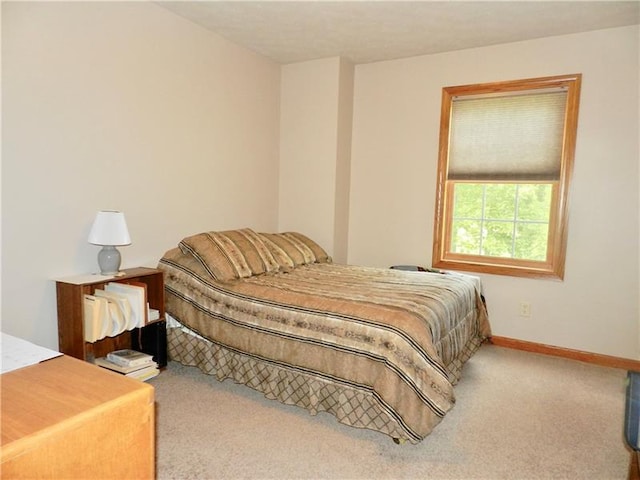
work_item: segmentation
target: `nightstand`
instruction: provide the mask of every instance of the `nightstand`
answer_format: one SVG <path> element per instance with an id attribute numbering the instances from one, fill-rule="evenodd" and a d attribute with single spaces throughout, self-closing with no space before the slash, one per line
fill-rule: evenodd
<path id="1" fill-rule="evenodd" d="M 165 367 L 167 363 L 165 307 L 164 306 L 164 279 L 162 270 L 143 267 L 124 269 L 119 276 L 87 275 L 63 278 L 56 281 L 59 346 L 60 352 L 83 360 L 91 361 L 95 358 L 104 356 L 114 350 L 130 348 L 153 355 L 160 368 Z M 112 337 L 106 337 L 93 343 L 85 341 L 83 314 L 84 294 L 93 294 L 96 289 L 101 289 L 110 282 L 128 283 L 135 282 L 146 284 L 148 306 L 159 311 L 159 318 L 149 322 L 143 327 L 124 332 Z"/>

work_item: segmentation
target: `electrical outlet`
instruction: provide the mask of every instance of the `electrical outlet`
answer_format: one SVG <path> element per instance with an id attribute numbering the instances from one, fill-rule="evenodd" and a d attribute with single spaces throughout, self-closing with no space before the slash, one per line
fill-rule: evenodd
<path id="1" fill-rule="evenodd" d="M 531 305 L 530 303 L 525 301 L 521 301 L 519 305 L 519 315 L 523 317 L 531 317 Z"/>

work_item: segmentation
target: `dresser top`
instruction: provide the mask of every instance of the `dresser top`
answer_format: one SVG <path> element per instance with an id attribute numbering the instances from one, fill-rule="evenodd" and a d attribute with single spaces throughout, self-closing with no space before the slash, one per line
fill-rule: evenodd
<path id="1" fill-rule="evenodd" d="M 66 426 L 71 426 L 89 412 L 114 407 L 135 397 L 141 396 L 147 402 L 152 404 L 154 400 L 154 391 L 152 386 L 71 357 L 64 355 L 62 356 L 0 375 L 0 385 L 1 448 L 3 461 L 8 455 L 15 455 L 22 442 L 27 442 L 35 436 L 46 436 Z"/>

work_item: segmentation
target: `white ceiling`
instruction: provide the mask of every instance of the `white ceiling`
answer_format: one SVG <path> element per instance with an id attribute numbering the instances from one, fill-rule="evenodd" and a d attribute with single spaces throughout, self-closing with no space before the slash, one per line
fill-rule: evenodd
<path id="1" fill-rule="evenodd" d="M 159 1 L 158 4 L 217 33 L 231 41 L 283 64 L 328 57 L 342 56 L 358 64 L 524 40 L 636 24 L 640 23 L 640 1 L 401 1 L 371 1 L 367 0 L 333 1 L 312 0 L 296 1 Z"/>

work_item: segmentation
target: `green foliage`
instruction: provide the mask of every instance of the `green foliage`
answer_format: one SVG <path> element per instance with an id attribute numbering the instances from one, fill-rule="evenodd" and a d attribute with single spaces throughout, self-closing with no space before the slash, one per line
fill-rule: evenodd
<path id="1" fill-rule="evenodd" d="M 548 233 L 552 191 L 551 184 L 545 183 L 536 184 L 496 183 L 455 183 L 451 247 L 453 252 L 468 254 L 542 261 L 546 259 Z"/>
<path id="2" fill-rule="evenodd" d="M 545 261 L 547 253 L 548 224 L 521 224 L 516 224 L 516 236 L 517 240 L 515 244 L 514 258 L 525 259 L 539 261 Z"/>
<path id="3" fill-rule="evenodd" d="M 516 198 L 516 184 L 487 184 L 485 187 L 486 194 L 485 219 L 496 220 L 505 220 L 513 222 L 515 218 Z"/>
<path id="4" fill-rule="evenodd" d="M 550 211 L 551 201 L 552 189 L 550 184 L 519 184 L 518 207 L 518 220 L 523 221 L 540 221 L 548 223 Z"/>
<path id="5" fill-rule="evenodd" d="M 481 254 L 486 256 L 503 257 L 512 258 L 513 223 L 492 221 L 486 221 L 484 224 L 484 237 Z"/>
<path id="6" fill-rule="evenodd" d="M 453 218 L 471 218 L 478 219 L 482 217 L 483 195 L 483 185 L 479 184 L 460 183 L 455 185 L 455 194 Z"/>
<path id="7" fill-rule="evenodd" d="M 452 236 L 452 251 L 465 254 L 476 254 L 480 251 L 481 241 L 481 221 L 477 220 L 453 220 L 453 231 L 457 233 Z"/>

